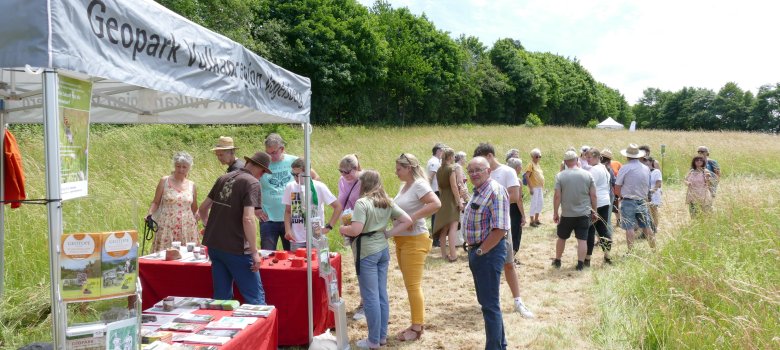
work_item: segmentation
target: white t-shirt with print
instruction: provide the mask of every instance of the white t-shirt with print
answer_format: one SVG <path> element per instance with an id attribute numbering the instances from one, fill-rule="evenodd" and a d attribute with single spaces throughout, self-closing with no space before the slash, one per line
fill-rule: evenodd
<path id="1" fill-rule="evenodd" d="M 658 169 L 652 169 L 650 175 L 650 189 L 654 188 L 657 181 L 662 181 L 662 172 Z M 660 206 L 662 201 L 662 189 L 658 188 L 651 196 L 651 203 L 657 206 Z"/>
<path id="2" fill-rule="evenodd" d="M 291 223 L 293 238 L 294 241 L 299 243 L 306 242 L 306 230 L 304 224 L 304 217 L 302 201 L 305 199 L 303 194 L 301 185 L 296 182 L 290 182 L 286 185 L 282 201 L 282 205 L 291 205 Z M 329 205 L 336 201 L 337 197 L 332 194 L 325 184 L 317 180 L 313 180 L 315 190 L 317 193 L 318 204 L 317 209 L 313 216 L 319 218 L 318 222 L 321 227 L 324 226 L 324 218 L 325 214 L 324 207 L 325 203 Z"/>

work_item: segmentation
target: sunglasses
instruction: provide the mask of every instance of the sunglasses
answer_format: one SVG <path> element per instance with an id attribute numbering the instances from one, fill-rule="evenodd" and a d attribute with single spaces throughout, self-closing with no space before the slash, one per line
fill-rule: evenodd
<path id="1" fill-rule="evenodd" d="M 706 153 L 706 151 L 697 151 L 697 153 L 702 154 L 702 153 Z"/>
<path id="2" fill-rule="evenodd" d="M 291 171 L 290 174 L 294 177 L 298 177 L 303 173 L 296 173 Z"/>
<path id="3" fill-rule="evenodd" d="M 347 175 L 351 173 L 353 171 L 351 170 L 341 170 L 340 168 L 339 172 L 343 175 Z"/>
<path id="4" fill-rule="evenodd" d="M 404 159 L 405 159 L 407 163 L 410 163 L 411 165 L 411 162 L 407 156 L 406 157 L 405 153 L 400 153 L 402 154 L 398 157 Z"/>

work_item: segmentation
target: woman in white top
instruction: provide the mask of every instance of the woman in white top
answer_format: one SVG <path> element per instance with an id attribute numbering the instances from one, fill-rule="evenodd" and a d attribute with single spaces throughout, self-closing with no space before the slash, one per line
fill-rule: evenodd
<path id="1" fill-rule="evenodd" d="M 393 202 L 410 215 L 412 223 L 410 227 L 394 237 L 397 259 L 407 291 L 411 312 L 411 326 L 399 332 L 396 338 L 401 341 L 410 341 L 419 339 L 423 332 L 424 318 L 424 296 L 422 290 L 422 278 L 426 258 L 432 247 L 432 241 L 429 235 L 425 219 L 439 210 L 442 204 L 433 191 L 420 164 L 419 160 L 413 155 L 408 153 L 402 153 L 396 161 L 395 170 L 402 185 Z"/>
<path id="2" fill-rule="evenodd" d="M 605 263 L 611 264 L 611 259 L 609 254 L 611 249 L 612 237 L 609 222 L 610 206 L 611 202 L 610 191 L 611 187 L 609 171 L 604 164 L 601 164 L 601 153 L 599 149 L 595 148 L 590 148 L 586 153 L 586 157 L 590 166 L 589 171 L 594 180 L 597 198 L 597 212 L 598 216 L 596 221 L 591 223 L 588 234 L 587 243 L 587 251 L 584 263 L 586 267 L 590 266 L 591 257 L 595 243 L 596 232 L 598 232 L 599 240 L 599 245 L 603 250 Z"/>
<path id="3" fill-rule="evenodd" d="M 657 229 L 659 224 L 659 207 L 661 206 L 662 198 L 662 174 L 660 170 L 656 165 L 657 162 L 651 157 L 646 157 L 641 161 L 650 168 L 649 198 L 649 206 L 652 223 L 652 228 L 654 233 L 657 233 Z"/>

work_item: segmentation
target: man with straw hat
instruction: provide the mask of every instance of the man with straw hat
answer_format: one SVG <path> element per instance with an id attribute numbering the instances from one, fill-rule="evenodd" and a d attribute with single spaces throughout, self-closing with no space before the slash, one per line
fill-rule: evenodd
<path id="1" fill-rule="evenodd" d="M 621 198 L 620 209 L 620 213 L 621 227 L 626 230 L 626 238 L 629 250 L 633 246 L 635 226 L 639 226 L 643 231 L 648 240 L 651 247 L 655 248 L 655 237 L 651 229 L 652 225 L 646 200 L 649 189 L 650 169 L 639 161 L 646 153 L 635 144 L 630 144 L 627 149 L 621 150 L 621 154 L 628 159 L 627 163 L 622 166 L 615 183 L 615 195 Z"/>
<path id="2" fill-rule="evenodd" d="M 265 174 L 271 174 L 269 167 L 272 158 L 265 152 L 257 152 L 251 157 L 245 157 L 246 163 L 243 168 L 223 175 L 218 179 L 199 208 L 199 214 L 203 221 L 204 229 L 203 243 L 208 249 L 208 254 L 212 263 L 213 299 L 228 300 L 233 299 L 233 287 L 234 281 L 247 304 L 265 305 L 264 290 L 259 272 L 261 261 L 257 245 L 255 208 L 261 207 L 259 179 Z"/>
<path id="3" fill-rule="evenodd" d="M 235 150 L 239 148 L 234 146 L 234 142 L 231 137 L 221 136 L 220 137 L 215 147 L 210 150 L 216 153 L 215 154 L 220 163 L 228 166 L 227 173 L 243 168 L 245 164 L 243 160 L 239 159 L 235 156 Z"/>

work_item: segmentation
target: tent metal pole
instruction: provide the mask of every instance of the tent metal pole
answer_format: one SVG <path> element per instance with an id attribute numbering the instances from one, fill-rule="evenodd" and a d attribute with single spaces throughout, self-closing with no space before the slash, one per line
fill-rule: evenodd
<path id="1" fill-rule="evenodd" d="M 0 299 L 3 297 L 5 288 L 4 278 L 5 266 L 5 248 L 5 203 L 0 206 Z M 5 113 L 2 111 L 3 107 L 2 102 L 0 102 L 0 126 L 4 127 L 0 135 L 0 153 L 5 154 L 5 147 L 4 143 L 5 139 Z M 5 163 L 4 160 L 0 162 L 0 199 L 5 199 L 5 178 L 4 173 Z"/>
<path id="2" fill-rule="evenodd" d="M 62 204 L 60 200 L 53 200 L 61 198 L 60 181 L 61 183 L 59 148 L 58 87 L 58 77 L 56 71 L 48 69 L 43 73 L 44 129 L 46 198 L 50 199 L 47 204 L 48 220 L 48 226 L 51 300 L 52 326 L 54 344 L 54 349 L 65 349 L 65 332 L 66 324 L 64 312 L 64 305 L 59 290 L 60 272 L 59 249 L 62 232 Z"/>
<path id="3" fill-rule="evenodd" d="M 306 201 L 306 228 L 307 238 L 306 243 L 307 259 L 307 300 L 308 322 L 308 333 L 309 345 L 313 340 L 313 303 L 312 280 L 312 269 L 311 246 L 313 237 L 311 217 L 312 196 L 311 176 L 310 145 L 311 123 L 303 123 L 304 139 L 304 148 L 305 168 L 304 170 L 306 175 L 305 180 L 304 189 Z"/>

